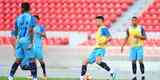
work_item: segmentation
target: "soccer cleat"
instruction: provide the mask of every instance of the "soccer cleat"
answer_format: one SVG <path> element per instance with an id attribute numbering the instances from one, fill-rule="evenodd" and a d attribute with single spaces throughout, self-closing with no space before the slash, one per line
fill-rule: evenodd
<path id="1" fill-rule="evenodd" d="M 141 80 L 145 80 L 145 76 L 142 76 Z"/>
<path id="2" fill-rule="evenodd" d="M 12 76 L 8 76 L 8 80 L 13 80 L 13 77 Z"/>
<path id="3" fill-rule="evenodd" d="M 84 80 L 84 76 L 80 76 L 80 80 Z"/>
<path id="4" fill-rule="evenodd" d="M 47 76 L 45 76 L 41 79 L 45 80 L 48 80 Z"/>
<path id="5" fill-rule="evenodd" d="M 37 78 L 33 78 L 32 80 L 39 80 Z"/>
<path id="6" fill-rule="evenodd" d="M 111 73 L 112 80 L 118 80 L 117 74 L 115 73 Z"/>
<path id="7" fill-rule="evenodd" d="M 132 80 L 137 80 L 137 77 L 133 77 L 135 78 L 132 78 Z"/>

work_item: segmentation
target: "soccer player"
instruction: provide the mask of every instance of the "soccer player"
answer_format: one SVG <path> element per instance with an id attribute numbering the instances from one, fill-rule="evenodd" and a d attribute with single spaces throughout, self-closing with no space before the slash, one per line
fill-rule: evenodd
<path id="1" fill-rule="evenodd" d="M 145 69 L 143 61 L 144 54 L 143 47 L 144 40 L 146 40 L 146 34 L 144 29 L 143 26 L 138 24 L 138 18 L 136 17 L 132 17 L 132 25 L 128 28 L 126 34 L 127 32 L 127 35 L 124 43 L 121 48 L 121 52 L 123 52 L 123 49 L 126 44 L 129 43 L 130 47 L 131 47 L 130 50 L 130 56 L 129 56 L 132 63 L 133 79 L 131 80 L 137 80 L 136 74 L 137 72 L 137 67 L 136 62 L 139 61 L 140 67 L 140 68 L 142 75 L 141 79 L 144 80 L 145 80 L 145 75 L 144 77 Z"/>
<path id="2" fill-rule="evenodd" d="M 15 47 L 15 52 L 16 60 L 13 64 L 10 71 L 8 78 L 8 80 L 13 80 L 13 78 L 17 69 L 19 65 L 22 65 L 22 70 L 23 68 L 23 64 L 24 66 L 25 64 L 26 63 L 22 64 L 22 62 L 23 62 L 25 58 L 29 58 L 29 65 L 26 66 L 29 66 L 30 67 L 32 78 L 32 80 L 37 80 L 37 68 L 35 58 L 33 52 L 32 54 L 33 38 L 33 28 L 36 24 L 35 18 L 29 13 L 30 9 L 30 4 L 26 2 L 25 2 L 21 4 L 22 12 L 16 19 L 14 31 L 13 29 L 12 34 L 12 38 L 16 39 L 15 40 L 15 42 L 12 42 L 14 49 Z"/>
<path id="3" fill-rule="evenodd" d="M 35 27 L 34 28 L 34 42 L 33 51 L 35 55 L 36 59 L 37 58 L 41 65 L 43 72 L 44 78 L 47 79 L 46 71 L 45 67 L 45 63 L 43 59 L 44 51 L 43 50 L 43 46 L 42 42 L 43 38 L 46 38 L 46 35 L 45 30 L 43 25 L 39 24 L 39 18 L 40 20 L 39 16 L 35 15 L 34 17 L 36 18 L 36 23 L 37 23 Z"/>
<path id="4" fill-rule="evenodd" d="M 104 69 L 109 72 L 113 80 L 116 80 L 116 76 L 115 73 L 113 73 L 111 69 L 106 63 L 102 61 L 104 56 L 105 56 L 106 52 L 105 48 L 106 48 L 107 43 L 111 40 L 111 36 L 109 31 L 107 27 L 105 26 L 104 21 L 104 17 L 102 16 L 97 16 L 96 19 L 97 24 L 98 28 L 97 32 L 96 30 L 96 35 L 95 40 L 96 38 L 96 43 L 95 47 L 91 53 L 90 53 L 88 57 L 83 60 L 83 63 L 81 69 L 81 75 L 80 80 L 85 80 L 84 77 L 86 75 L 87 69 L 87 65 L 89 64 L 93 64 L 95 61 L 97 64 L 98 65 Z"/>

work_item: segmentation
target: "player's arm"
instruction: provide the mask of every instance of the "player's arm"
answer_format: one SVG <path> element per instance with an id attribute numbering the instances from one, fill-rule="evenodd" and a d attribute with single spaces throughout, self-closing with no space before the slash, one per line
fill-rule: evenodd
<path id="1" fill-rule="evenodd" d="M 12 41 L 11 39 L 11 44 L 13 47 L 14 49 L 16 47 L 16 43 L 17 37 L 18 32 L 17 21 L 16 21 L 14 29 L 11 31 L 11 37 Z"/>
<path id="2" fill-rule="evenodd" d="M 107 42 L 110 42 L 112 39 L 111 33 L 110 33 L 108 29 L 106 30 Z"/>
<path id="3" fill-rule="evenodd" d="M 108 36 L 107 42 L 110 42 L 112 40 L 112 36 L 110 36 L 112 35 Z"/>
<path id="4" fill-rule="evenodd" d="M 30 34 L 31 44 L 29 48 L 31 48 L 33 45 L 34 40 L 33 42 L 34 35 L 34 31 L 33 28 L 34 28 L 36 24 L 36 20 L 32 15 L 31 20 L 31 22 L 29 32 Z"/>
<path id="5" fill-rule="evenodd" d="M 129 30 L 127 29 L 126 33 L 126 37 L 123 44 L 122 43 L 121 52 L 123 52 L 123 49 L 126 44 L 127 44 L 129 36 Z"/>
<path id="6" fill-rule="evenodd" d="M 47 38 L 46 33 L 47 32 L 44 32 L 41 34 L 43 38 Z"/>
<path id="7" fill-rule="evenodd" d="M 41 35 L 43 38 L 47 38 L 46 33 L 44 27 L 45 26 L 40 26 L 41 31 L 36 33 L 37 34 Z"/>
<path id="8" fill-rule="evenodd" d="M 33 45 L 33 41 L 34 33 L 33 28 L 30 28 L 29 32 L 30 34 L 31 42 Z"/>
<path id="9" fill-rule="evenodd" d="M 37 34 L 41 35 L 43 38 L 47 38 L 46 33 L 47 32 L 38 32 Z"/>
<path id="10" fill-rule="evenodd" d="M 46 33 L 44 26 L 42 26 L 41 31 L 42 32 L 41 35 L 43 38 L 47 38 Z"/>
<path id="11" fill-rule="evenodd" d="M 31 18 L 31 34 L 32 44 L 33 44 L 34 32 L 34 30 L 33 30 L 36 25 L 36 19 L 33 15 Z"/>
<path id="12" fill-rule="evenodd" d="M 146 40 L 147 39 L 146 34 L 146 33 L 143 27 L 141 29 L 141 34 L 143 35 L 136 36 L 134 37 L 142 40 Z"/>

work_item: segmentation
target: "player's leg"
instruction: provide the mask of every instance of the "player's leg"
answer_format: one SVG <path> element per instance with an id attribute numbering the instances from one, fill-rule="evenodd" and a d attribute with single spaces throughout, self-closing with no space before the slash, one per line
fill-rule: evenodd
<path id="1" fill-rule="evenodd" d="M 111 69 L 106 63 L 102 61 L 102 59 L 106 53 L 105 49 L 101 48 L 96 48 L 98 49 L 95 49 L 96 63 L 101 67 L 105 69 L 106 71 L 110 72 L 111 70 Z"/>
<path id="2" fill-rule="evenodd" d="M 137 80 L 136 73 L 137 75 L 137 63 L 136 65 L 137 57 L 137 49 L 135 48 L 131 48 L 130 51 L 130 58 L 132 66 L 132 73 L 133 75 L 132 80 Z"/>
<path id="3" fill-rule="evenodd" d="M 17 70 L 19 65 L 20 65 L 21 61 L 20 57 L 19 59 L 18 57 L 15 62 L 13 64 L 10 71 L 8 79 L 11 80 L 12 80 L 15 74 L 16 70 Z"/>
<path id="4" fill-rule="evenodd" d="M 36 59 L 38 59 L 38 60 L 41 65 L 41 66 L 43 73 L 45 79 L 47 77 L 46 72 L 46 68 L 45 63 L 43 59 L 44 55 L 43 56 L 44 52 L 43 54 L 43 49 L 39 47 L 35 47 L 34 45 L 33 51 L 35 55 Z"/>
<path id="5" fill-rule="evenodd" d="M 47 76 L 46 72 L 46 68 L 45 63 L 43 60 L 44 59 L 39 59 L 39 63 L 40 62 L 43 73 L 43 74 L 45 78 Z"/>
<path id="6" fill-rule="evenodd" d="M 21 48 L 16 48 L 15 52 L 16 60 L 13 64 L 9 73 L 8 79 L 11 80 L 13 80 L 13 78 L 17 69 L 18 69 L 19 64 L 20 65 L 23 58 L 24 57 L 23 52 Z M 16 47 L 17 47 L 17 46 L 16 45 Z"/>
<path id="7" fill-rule="evenodd" d="M 102 61 L 102 57 L 98 56 L 96 58 L 96 62 L 97 64 L 108 72 L 109 72 L 112 78 L 112 80 L 118 80 L 117 75 L 114 73 L 113 72 L 109 66 L 107 65 L 108 64 Z"/>
<path id="8" fill-rule="evenodd" d="M 144 52 L 142 47 L 139 47 L 137 50 L 137 60 L 139 61 L 141 74 L 142 74 L 142 80 L 145 80 L 145 74 L 144 76 L 145 72 L 145 68 L 143 60 L 144 57 L 143 52 Z"/>
<path id="9" fill-rule="evenodd" d="M 33 58 L 30 64 L 31 68 L 31 73 L 32 79 L 36 79 L 35 80 L 37 79 L 37 69 L 36 60 L 34 59 Z"/>
<path id="10" fill-rule="evenodd" d="M 106 63 L 102 61 L 102 57 L 101 56 L 97 56 L 96 59 L 96 63 L 101 67 L 107 71 L 112 75 L 113 73 L 111 70 L 111 69 Z"/>
<path id="11" fill-rule="evenodd" d="M 139 60 L 140 68 L 140 70 L 142 75 L 141 79 L 142 77 L 142 80 L 145 80 L 145 74 L 144 76 L 145 72 L 145 67 L 143 61 L 144 60 Z"/>
<path id="12" fill-rule="evenodd" d="M 136 60 L 132 60 L 132 67 L 133 79 L 131 80 L 137 80 L 136 73 L 137 75 L 137 67 Z"/>
<path id="13" fill-rule="evenodd" d="M 37 78 L 37 67 L 35 55 L 32 50 L 33 49 L 30 49 L 25 51 L 26 55 L 30 60 L 29 66 L 31 67 L 31 71 L 30 69 L 32 78 L 34 80 L 38 79 Z"/>
<path id="14" fill-rule="evenodd" d="M 117 76 L 111 69 L 107 64 L 108 63 L 103 62 L 103 58 L 106 53 L 106 50 L 102 48 L 98 48 L 97 50 L 96 48 L 96 54 L 95 52 L 96 56 L 96 62 L 97 64 L 108 72 L 109 72 L 112 78 L 112 80 L 118 80 Z"/>
<path id="15" fill-rule="evenodd" d="M 94 63 L 96 60 L 96 54 L 95 56 L 96 49 L 94 49 L 89 55 L 89 56 L 84 59 L 82 64 L 81 71 L 81 78 L 80 76 L 81 80 L 84 80 L 84 76 L 86 75 L 87 69 L 87 65 L 90 64 Z"/>
<path id="16" fill-rule="evenodd" d="M 81 76 L 81 80 L 84 80 L 82 78 L 83 78 L 87 71 L 88 59 L 86 57 L 83 61 L 81 69 Z"/>

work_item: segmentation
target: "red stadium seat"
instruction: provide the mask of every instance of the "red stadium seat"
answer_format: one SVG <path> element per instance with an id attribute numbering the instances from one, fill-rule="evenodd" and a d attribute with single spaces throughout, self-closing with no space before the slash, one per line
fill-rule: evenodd
<path id="1" fill-rule="evenodd" d="M 155 1 L 151 6 L 150 4 L 149 8 L 145 11 L 144 11 L 142 15 L 140 16 L 142 21 L 140 22 L 144 25 L 146 25 L 145 28 L 147 31 L 156 31 L 156 32 L 160 31 L 159 24 L 160 19 L 159 16 L 160 8 L 159 10 L 160 2 L 160 1 L 156 0 Z"/>
<path id="2" fill-rule="evenodd" d="M 117 9 L 115 13 L 116 13 L 117 16 L 121 16 L 123 11 L 121 9 Z"/>
<path id="3" fill-rule="evenodd" d="M 43 20 L 40 20 L 42 24 L 42 22 L 47 25 L 47 30 L 56 31 L 54 30 L 65 31 L 71 30 L 74 31 L 82 31 L 82 29 L 83 28 L 78 28 L 81 26 L 79 25 L 90 26 L 95 25 L 95 22 L 91 21 L 92 20 L 98 15 L 103 15 L 110 20 L 105 22 L 107 22 L 107 25 L 110 24 L 116 20 L 123 12 L 123 10 L 126 10 L 130 4 L 133 4 L 133 0 L 29 0 L 30 3 L 32 8 L 31 11 L 32 14 L 38 14 L 41 18 Z M 21 4 L 22 0 L 4 0 L 4 3 L 0 3 L 0 7 L 3 7 L 2 9 L 0 8 L 0 11 L 1 15 L 6 15 L 0 19 L 4 19 L 4 20 L 0 20 L 0 22 L 2 22 L 4 21 L 4 24 L 0 26 L 1 30 L 8 30 L 12 29 L 8 26 L 12 26 L 14 25 L 13 21 L 14 22 L 17 15 L 20 14 L 21 11 L 19 7 L 20 7 L 20 2 Z M 95 30 L 95 28 L 92 30 L 93 29 L 89 30 L 89 29 L 83 31 L 92 31 Z M 157 6 L 160 4 L 156 4 Z M 64 25 L 68 25 L 67 27 Z M 111 17 L 108 16 L 112 15 L 111 16 Z M 6 20 L 7 18 L 7 22 Z M 3 23 L 0 23 L 1 24 Z"/>
<path id="4" fill-rule="evenodd" d="M 126 3 L 125 3 L 123 3 L 121 7 L 123 11 L 124 9 L 124 11 L 127 10 L 128 6 Z"/>

